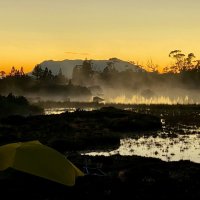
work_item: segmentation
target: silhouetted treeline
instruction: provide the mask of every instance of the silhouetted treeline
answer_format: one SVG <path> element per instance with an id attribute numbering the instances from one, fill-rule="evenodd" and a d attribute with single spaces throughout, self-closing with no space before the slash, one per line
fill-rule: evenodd
<path id="1" fill-rule="evenodd" d="M 109 85 L 110 86 L 117 86 L 121 85 L 128 86 L 132 85 L 134 87 L 138 85 L 139 87 L 147 85 L 153 85 L 158 83 L 156 82 L 175 82 L 179 86 L 199 88 L 200 86 L 199 81 L 200 83 L 200 65 L 193 68 L 187 68 L 180 70 L 180 74 L 170 70 L 167 72 L 161 74 L 156 71 L 152 72 L 143 71 L 135 72 L 129 69 L 124 71 L 119 72 L 115 69 L 114 65 L 110 65 L 110 63 L 104 68 L 103 72 L 97 72 L 92 69 L 92 61 L 85 60 L 82 65 L 75 66 L 73 72 L 72 82 L 79 85 L 95 85 L 96 83 Z"/>
<path id="2" fill-rule="evenodd" d="M 46 69 L 48 68 L 42 69 L 41 65 L 37 65 L 34 69 L 32 73 L 33 74 L 25 74 L 27 75 L 20 73 L 13 73 L 0 79 L 0 94 L 7 95 L 11 93 L 18 95 L 23 95 L 31 99 L 32 98 L 38 97 L 43 100 L 44 99 L 52 99 L 56 100 L 57 98 L 60 100 L 65 100 L 69 98 L 79 98 L 83 97 L 87 99 L 91 97 L 91 93 L 89 89 L 83 86 L 73 85 L 70 80 L 67 79 L 62 73 L 61 69 L 60 69 L 58 74 L 57 75 L 53 75 L 50 70 Z"/>
<path id="3" fill-rule="evenodd" d="M 60 69 L 57 75 L 53 75 L 51 70 L 50 70 L 46 67 L 44 70 L 41 65 L 36 65 L 33 70 L 32 73 L 32 75 L 36 77 L 36 80 L 38 80 L 52 83 L 57 84 L 66 84 L 69 80 L 62 74 L 62 70 Z"/>
<path id="4" fill-rule="evenodd" d="M 177 67 L 175 63 L 174 70 L 173 69 L 173 65 L 169 70 L 162 74 L 155 70 L 151 72 L 144 71 L 140 71 L 136 72 L 130 69 L 125 70 L 120 72 L 116 70 L 113 63 L 107 63 L 107 65 L 102 72 L 97 72 L 92 69 L 92 61 L 85 60 L 82 65 L 76 66 L 73 71 L 72 83 L 79 85 L 84 85 L 88 86 L 97 85 L 103 87 L 104 92 L 107 90 L 112 91 L 107 93 L 110 95 L 113 90 L 113 96 L 121 95 L 123 94 L 128 97 L 130 97 L 135 94 L 143 96 L 146 98 L 150 98 L 156 95 L 166 95 L 171 97 L 180 95 L 188 95 L 192 92 L 200 89 L 200 64 L 192 65 L 188 57 L 189 62 L 181 65 L 179 62 L 179 72 Z"/>
<path id="5" fill-rule="evenodd" d="M 28 115 L 41 114 L 43 113 L 43 109 L 37 106 L 31 105 L 30 105 L 28 101 L 25 97 L 21 96 L 14 96 L 11 92 L 8 96 L 4 96 L 0 95 L 0 118 L 9 116 L 10 115 Z"/>
<path id="6" fill-rule="evenodd" d="M 7 95 L 12 92 L 13 94 L 26 96 L 28 98 L 37 97 L 43 100 L 62 100 L 71 99 L 77 101 L 86 101 L 90 100 L 92 96 L 103 96 L 104 99 L 116 97 L 124 94 L 127 98 L 131 98 L 134 96 L 141 96 L 147 99 L 162 96 L 171 98 L 188 97 L 194 100 L 194 103 L 200 100 L 198 96 L 200 88 L 200 60 L 192 61 L 195 57 L 193 53 L 189 53 L 186 57 L 180 50 L 175 50 L 170 52 L 169 56 L 175 60 L 175 63 L 171 66 L 164 69 L 164 73 L 159 73 L 156 65 L 154 65 L 152 61 L 147 64 L 150 71 L 140 70 L 135 71 L 129 68 L 124 67 L 124 71 L 117 71 L 114 64 L 118 61 L 112 62 L 108 62 L 101 72 L 94 69 L 93 64 L 91 60 L 86 60 L 80 65 L 74 66 L 72 76 L 72 80 L 63 75 L 62 70 L 59 70 L 58 74 L 53 74 L 47 67 L 45 68 L 40 65 L 36 65 L 31 74 L 24 74 L 23 69 L 17 71 L 13 66 L 8 76 L 1 72 L 0 85 L 0 94 Z"/>

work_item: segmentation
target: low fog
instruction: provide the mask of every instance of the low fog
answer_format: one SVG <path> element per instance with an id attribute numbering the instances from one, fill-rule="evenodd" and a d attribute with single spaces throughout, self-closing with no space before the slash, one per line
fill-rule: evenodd
<path id="1" fill-rule="evenodd" d="M 156 71 L 149 72 L 134 64 L 125 62 L 115 58 L 113 58 L 108 60 L 108 62 L 102 62 L 103 66 L 96 71 L 92 60 L 84 60 L 82 64 L 76 65 L 73 68 L 71 76 L 62 72 L 62 69 L 55 66 L 57 73 L 52 73 L 51 69 L 41 65 L 36 65 L 31 74 L 19 74 L 12 69 L 13 73 L 0 79 L 0 95 L 6 95 L 11 94 L 25 96 L 30 102 L 49 101 L 58 101 L 65 102 L 69 101 L 84 102 L 92 102 L 96 96 L 104 100 L 100 102 L 111 103 L 138 104 L 200 104 L 200 74 L 199 65 L 195 68 L 177 73 L 171 72 L 171 71 L 161 74 Z M 118 68 L 115 67 L 117 64 Z"/>
<path id="2" fill-rule="evenodd" d="M 192 70 L 186 71 L 179 73 L 172 73 L 170 72 L 161 74 L 156 71 L 154 72 L 148 72 L 142 69 L 136 71 L 129 69 L 124 69 L 124 71 L 118 71 L 115 67 L 115 63 L 108 62 L 103 71 L 101 72 L 96 72 L 90 69 L 91 61 L 85 61 L 81 67 L 79 66 L 74 68 L 72 79 L 73 84 L 82 85 L 89 87 L 91 91 L 93 96 L 98 96 L 105 99 L 105 103 L 118 103 L 157 104 L 192 104 L 200 102 L 200 97 L 199 93 L 200 89 L 200 70 Z"/>

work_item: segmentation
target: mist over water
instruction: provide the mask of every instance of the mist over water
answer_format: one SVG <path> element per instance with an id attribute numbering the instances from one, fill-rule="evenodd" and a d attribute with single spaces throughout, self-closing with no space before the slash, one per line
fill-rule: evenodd
<path id="1" fill-rule="evenodd" d="M 172 98 L 164 96 L 155 97 L 147 98 L 146 98 L 142 96 L 134 95 L 130 98 L 128 98 L 124 95 L 123 95 L 112 98 L 108 98 L 106 101 L 106 103 L 126 104 L 161 104 L 166 104 L 170 105 L 179 104 L 199 104 L 199 101 L 197 101 L 193 99 L 188 97 L 189 96 L 182 97 Z"/>
<path id="2" fill-rule="evenodd" d="M 149 87 L 146 85 L 139 88 L 134 88 L 130 89 L 130 88 L 124 86 L 120 87 L 115 87 L 113 88 L 105 86 L 106 85 L 102 86 L 103 94 L 103 99 L 104 97 L 106 103 L 111 103 L 132 104 L 167 104 L 171 105 L 178 104 L 199 104 L 200 102 L 200 96 L 199 89 L 191 89 L 183 87 L 174 85 L 174 87 L 170 86 L 166 83 L 164 85 L 160 85 L 160 83 L 155 81 L 153 86 L 151 84 Z"/>

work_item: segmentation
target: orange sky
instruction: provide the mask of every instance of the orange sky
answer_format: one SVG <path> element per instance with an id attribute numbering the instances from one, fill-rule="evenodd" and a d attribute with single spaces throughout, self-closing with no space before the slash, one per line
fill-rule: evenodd
<path id="1" fill-rule="evenodd" d="M 1 26 L 0 33 L 0 70 L 4 70 L 8 72 L 12 66 L 19 68 L 23 66 L 26 72 L 31 71 L 35 65 L 45 60 L 58 60 L 82 58 L 95 59 L 107 59 L 112 57 L 116 57 L 123 60 L 134 61 L 142 65 L 146 65 L 147 61 L 152 59 L 155 64 L 158 64 L 161 69 L 172 62 L 168 55 L 171 50 L 180 49 L 186 54 L 192 52 L 200 59 L 200 51 L 198 47 L 200 43 L 200 29 L 198 23 L 200 20 L 200 0 L 175 0 L 171 1 L 161 0 L 95 0 L 27 0 L 0 0 L 0 22 Z"/>

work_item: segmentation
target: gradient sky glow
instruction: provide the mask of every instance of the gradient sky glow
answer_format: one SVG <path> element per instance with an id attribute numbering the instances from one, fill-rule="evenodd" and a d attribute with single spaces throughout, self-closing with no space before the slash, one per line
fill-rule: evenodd
<path id="1" fill-rule="evenodd" d="M 23 66 L 26 72 L 31 70 L 36 64 L 46 60 L 58 60 L 82 58 L 95 59 L 107 59 L 112 57 L 116 57 L 125 60 L 134 61 L 140 64 L 145 65 L 150 58 L 161 67 L 171 64 L 171 61 L 168 55 L 171 50 L 180 49 L 186 54 L 192 52 L 200 59 L 200 50 L 198 46 L 200 43 L 200 28 L 199 24 L 200 18 L 200 0 L 0 0 L 0 71 L 3 70 L 9 71 L 12 65 L 18 68 Z"/>

